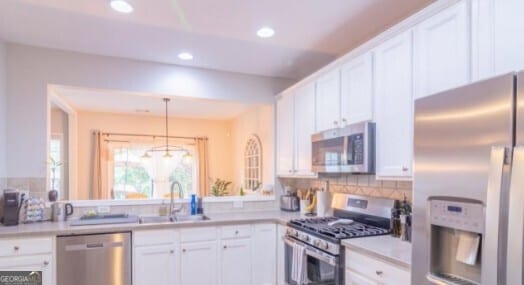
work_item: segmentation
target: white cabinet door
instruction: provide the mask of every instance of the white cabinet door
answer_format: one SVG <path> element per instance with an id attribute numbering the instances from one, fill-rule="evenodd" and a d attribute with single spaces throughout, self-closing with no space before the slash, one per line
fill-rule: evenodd
<path id="1" fill-rule="evenodd" d="M 379 285 L 379 283 L 370 279 L 367 278 L 351 270 L 347 269 L 346 268 L 345 277 L 345 285 Z"/>
<path id="2" fill-rule="evenodd" d="M 367 53 L 346 63 L 341 69 L 341 111 L 342 123 L 349 124 L 373 119 L 373 66 L 372 55 L 371 53 Z"/>
<path id="3" fill-rule="evenodd" d="M 219 261 L 217 257 L 217 243 L 213 241 L 214 242 L 204 242 L 181 244 L 180 263 L 180 285 L 217 285 L 217 265 Z"/>
<path id="4" fill-rule="evenodd" d="M 53 255 L 49 254 L 44 255 L 24 256 L 12 257 L 8 257 L 0 258 L 0 271 L 42 271 L 42 285 L 56 285 L 55 279 L 56 280 L 53 261 Z"/>
<path id="5" fill-rule="evenodd" d="M 295 94 L 295 114 L 294 118 L 295 140 L 295 174 L 301 176 L 313 176 L 314 174 L 311 170 L 311 135 L 315 133 L 315 83 L 310 83 L 299 88 Z"/>
<path id="6" fill-rule="evenodd" d="M 414 48 L 415 58 L 415 82 L 415 97 L 420 98 L 461 85 L 469 83 L 471 79 L 471 46 L 472 40 L 471 30 L 470 7 L 469 1 L 463 0 L 435 15 L 416 26 L 415 31 L 415 44 Z"/>
<path id="7" fill-rule="evenodd" d="M 250 239 L 240 239 L 238 240 L 226 240 L 221 242 L 220 255 L 220 285 L 247 284 L 251 284 L 252 273 L 251 258 L 251 243 Z"/>
<path id="8" fill-rule="evenodd" d="M 334 128 L 340 126 L 340 77 L 339 70 L 336 69 L 320 77 L 316 82 L 316 122 L 317 131 L 322 131 Z"/>
<path id="9" fill-rule="evenodd" d="M 282 238 L 285 236 L 285 227 L 281 225 L 278 225 L 277 228 L 277 263 L 276 261 L 277 267 L 277 284 L 280 285 L 286 285 L 285 278 L 285 244 Z"/>
<path id="10" fill-rule="evenodd" d="M 282 176 L 293 175 L 294 165 L 293 158 L 294 136 L 294 94 L 290 93 L 286 93 L 279 98 L 276 105 L 277 111 L 277 126 L 276 124 L 277 132 L 277 175 Z"/>
<path id="11" fill-rule="evenodd" d="M 377 167 L 376 171 L 378 179 L 382 177 L 395 178 L 406 178 L 411 176 L 411 172 L 413 145 L 412 139 L 413 133 L 413 109 L 412 86 L 412 36 L 410 30 L 384 43 L 375 49 L 375 69 L 376 73 L 375 88 L 375 102 L 376 138 L 377 142 L 376 157 Z"/>
<path id="12" fill-rule="evenodd" d="M 253 226 L 254 235 L 252 239 L 252 245 L 253 285 L 272 285 L 276 284 L 276 266 L 277 250 L 276 246 L 277 240 L 277 232 L 275 224 L 257 224 Z"/>
<path id="13" fill-rule="evenodd" d="M 152 246 L 136 247 L 133 263 L 133 281 L 136 284 L 175 285 L 176 272 L 175 274 L 176 264 L 175 245 L 160 245 L 158 246 Z"/>

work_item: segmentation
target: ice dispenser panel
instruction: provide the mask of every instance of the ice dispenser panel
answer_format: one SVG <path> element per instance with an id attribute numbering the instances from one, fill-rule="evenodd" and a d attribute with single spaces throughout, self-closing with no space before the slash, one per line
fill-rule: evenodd
<path id="1" fill-rule="evenodd" d="M 455 198 L 431 198 L 428 202 L 428 206 L 430 221 L 430 268 L 427 278 L 434 284 L 480 284 L 481 276 L 481 256 L 482 238 L 484 231 L 484 221 L 485 217 L 483 204 L 479 201 L 470 200 Z"/>

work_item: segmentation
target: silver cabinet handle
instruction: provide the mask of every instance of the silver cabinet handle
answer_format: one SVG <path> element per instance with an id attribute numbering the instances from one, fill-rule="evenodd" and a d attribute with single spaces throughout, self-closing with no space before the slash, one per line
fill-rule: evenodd
<path id="1" fill-rule="evenodd" d="M 238 235 L 239 233 L 239 231 L 237 229 L 235 232 L 235 235 Z"/>
<path id="2" fill-rule="evenodd" d="M 181 249 L 183 250 L 181 251 L 185 253 L 186 251 L 186 249 Z"/>
<path id="3" fill-rule="evenodd" d="M 49 265 L 49 261 L 45 261 L 42 263 L 46 266 Z"/>
<path id="4" fill-rule="evenodd" d="M 170 254 L 174 254 L 174 250 L 170 250 L 170 252 L 169 250 Z"/>
<path id="5" fill-rule="evenodd" d="M 227 245 L 224 245 L 223 248 L 226 249 L 227 249 Z"/>
<path id="6" fill-rule="evenodd" d="M 14 250 L 17 251 L 21 248 L 18 246 L 14 246 Z"/>
<path id="7" fill-rule="evenodd" d="M 378 269 L 375 273 L 377 274 L 375 275 L 381 276 L 383 273 L 383 271 L 379 270 Z"/>
<path id="8" fill-rule="evenodd" d="M 341 121 L 345 124 L 347 123 L 347 120 L 344 118 L 343 117 Z"/>
<path id="9" fill-rule="evenodd" d="M 404 172 L 406 172 L 410 169 L 408 167 L 404 166 L 403 165 L 402 170 Z"/>
<path id="10" fill-rule="evenodd" d="M 333 124 L 336 126 L 338 126 L 339 122 L 338 124 L 338 121 L 334 121 Z"/>

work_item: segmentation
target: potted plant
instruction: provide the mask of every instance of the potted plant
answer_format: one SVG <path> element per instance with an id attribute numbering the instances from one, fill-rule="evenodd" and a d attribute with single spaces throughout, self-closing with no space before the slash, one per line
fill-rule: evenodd
<path id="1" fill-rule="evenodd" d="M 51 157 L 50 156 L 49 161 L 51 173 L 51 189 L 48 194 L 48 197 L 49 201 L 53 202 L 58 200 L 58 191 L 55 187 L 56 179 L 56 172 L 59 167 L 62 166 L 62 162 L 56 160 Z"/>

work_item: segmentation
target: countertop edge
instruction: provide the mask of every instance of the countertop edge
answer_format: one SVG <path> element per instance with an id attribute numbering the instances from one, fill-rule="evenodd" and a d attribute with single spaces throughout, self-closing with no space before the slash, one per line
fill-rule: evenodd
<path id="1" fill-rule="evenodd" d="M 357 245 L 350 243 L 351 242 L 347 240 L 343 240 L 342 244 L 346 249 L 353 250 L 360 253 L 370 255 L 374 257 L 378 258 L 382 260 L 393 264 L 409 271 L 411 271 L 411 263 L 405 261 L 400 259 L 395 258 L 377 251 L 370 249 L 366 247 Z"/>
<path id="2" fill-rule="evenodd" d="M 0 228 L 0 239 L 25 238 L 54 235 L 55 236 L 61 236 L 87 234 L 112 233 L 117 232 L 128 232 L 144 230 L 173 229 L 227 225 L 257 223 L 274 223 L 280 225 L 285 225 L 290 219 L 299 217 L 294 215 L 284 214 L 280 214 L 277 211 L 273 212 L 260 212 L 260 217 L 238 217 L 241 213 L 232 214 L 236 217 L 227 218 L 227 213 L 210 214 L 211 219 L 206 221 L 192 222 L 180 222 L 150 223 L 146 224 L 132 223 L 113 224 L 103 225 L 70 226 L 65 222 L 59 223 L 47 222 Z M 252 215 L 259 212 L 247 212 Z M 18 227 L 25 227 L 24 229 L 16 228 Z M 219 216 L 214 219 L 213 216 Z"/>

